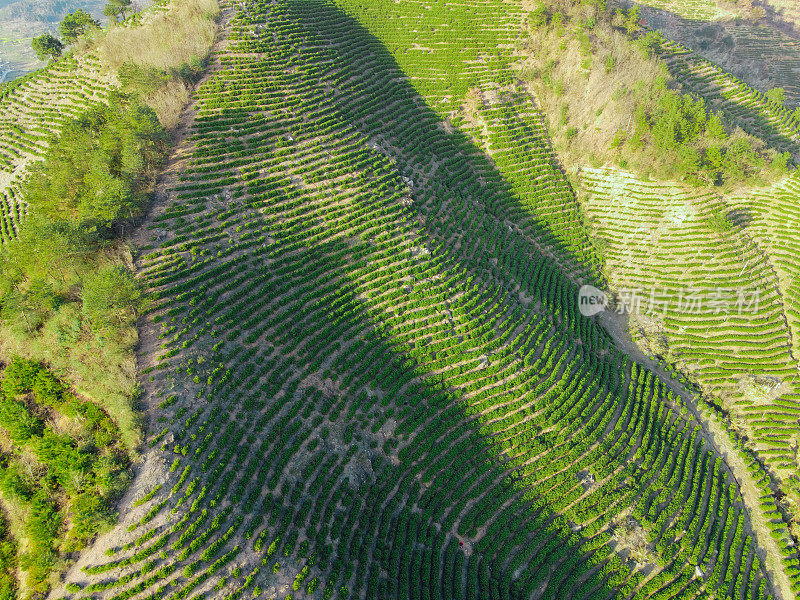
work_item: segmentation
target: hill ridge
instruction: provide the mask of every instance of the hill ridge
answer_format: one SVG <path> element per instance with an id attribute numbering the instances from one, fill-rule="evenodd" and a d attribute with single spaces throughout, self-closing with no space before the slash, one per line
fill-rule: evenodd
<path id="1" fill-rule="evenodd" d="M 744 522 L 732 488 L 717 488 L 713 455 L 703 455 L 692 424 L 662 403 L 668 392 L 646 371 L 628 365 L 598 328 L 577 314 L 572 288 L 490 210 L 490 200 L 457 191 L 479 171 L 489 183 L 492 175 L 475 152 L 463 152 L 478 168 L 446 171 L 428 182 L 363 142 L 352 123 L 389 132 L 405 146 L 420 138 L 444 151 L 467 140 L 435 127 L 439 121 L 400 86 L 375 40 L 361 49 L 351 39 L 361 29 L 329 4 L 282 2 L 239 14 L 233 36 L 245 52 L 220 53 L 223 67 L 200 88 L 193 165 L 182 172 L 164 210 L 152 213 L 150 247 L 142 250 L 141 273 L 156 291 L 152 314 L 169 338 L 160 360 L 145 369 L 152 406 L 159 403 L 177 426 L 154 432 L 148 443 L 167 461 L 170 452 L 181 461 L 146 506 L 178 508 L 174 518 L 189 525 L 210 499 L 224 507 L 219 524 L 209 529 L 209 540 L 223 540 L 213 558 L 239 547 L 233 560 L 260 590 L 284 591 L 303 564 L 333 593 L 342 585 L 374 598 L 415 586 L 399 549 L 415 561 L 436 566 L 435 580 L 501 587 L 514 594 L 543 585 L 548 597 L 607 595 L 610 576 L 626 595 L 643 597 L 672 582 L 674 590 L 701 591 L 691 569 L 632 576 L 607 545 L 613 534 L 586 501 L 601 498 L 616 511 L 639 497 L 645 508 L 636 514 L 650 528 L 649 511 L 675 511 L 684 499 L 732 524 L 719 556 L 703 542 L 696 552 L 709 551 L 715 577 L 724 578 L 723 560 Z M 183 595 L 211 589 L 210 558 L 186 570 L 200 551 L 159 516 L 119 540 L 143 539 L 140 546 L 119 549 L 109 565 L 142 555 L 122 571 L 149 588 L 148 577 L 135 566 L 174 542 L 188 553 L 157 560 L 153 569 L 170 568 Z M 646 488 L 659 474 L 658 464 L 677 481 L 690 475 L 707 485 L 692 494 L 692 485 L 650 496 Z M 751 542 L 733 552 L 744 557 L 755 595 L 762 588 Z M 369 82 L 386 97 L 385 84 L 399 100 L 393 105 L 365 107 Z M 514 256 L 513 239 L 533 270 L 513 276 L 513 266 L 492 257 Z M 79 577 L 86 589 L 98 594 L 106 567 L 98 565 Z M 262 569 L 289 548 L 290 579 Z M 265 511 L 236 515 L 224 509 L 229 494 Z M 348 63 L 346 55 L 317 56 L 329 39 L 362 59 Z M 327 124 L 312 131 L 290 106 L 299 106 Z M 655 530 L 663 551 L 674 534 L 665 521 Z M 236 598 L 249 588 L 240 581 L 220 592 Z M 537 300 L 525 307 L 514 286 L 518 283 Z M 577 475 L 586 467 L 596 472 L 588 489 Z M 582 440 L 580 435 L 605 431 L 621 437 Z M 391 117 L 392 106 L 410 110 L 412 117 Z M 588 520 L 576 531 L 563 514 Z M 258 439 L 269 464 L 258 465 Z M 505 459 L 491 460 L 493 449 L 505 449 Z M 318 498 L 309 490 L 328 490 L 335 495 Z M 490 186 L 487 194 L 507 194 L 502 186 Z M 381 577 L 384 565 L 401 579 Z M 308 514 L 322 515 L 318 525 L 309 525 Z M 225 442 L 205 435 L 216 427 Z M 315 562 L 294 562 L 313 551 Z M 256 52 L 260 64 L 239 57 Z M 437 488 L 457 504 L 442 503 Z M 320 100 L 335 94 L 336 108 Z M 252 114 L 263 102 L 265 119 Z M 447 218 L 464 224 L 448 230 Z M 518 518 L 530 532 L 510 525 Z M 583 538 L 581 554 L 569 552 Z M 403 134 L 410 125 L 423 135 Z M 267 551 L 277 538 L 278 555 Z"/>

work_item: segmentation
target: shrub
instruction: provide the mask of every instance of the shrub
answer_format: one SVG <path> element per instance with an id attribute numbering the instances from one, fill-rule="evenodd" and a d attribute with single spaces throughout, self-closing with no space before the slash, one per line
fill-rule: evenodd
<path id="1" fill-rule="evenodd" d="M 45 33 L 33 38 L 31 43 L 33 51 L 39 59 L 44 61 L 57 58 L 61 55 L 64 45 L 60 40 L 49 34 Z"/>

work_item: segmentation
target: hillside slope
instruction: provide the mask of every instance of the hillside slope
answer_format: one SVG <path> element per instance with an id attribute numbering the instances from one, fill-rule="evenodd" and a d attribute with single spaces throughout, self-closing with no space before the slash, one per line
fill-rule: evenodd
<path id="1" fill-rule="evenodd" d="M 734 182 L 725 178 L 741 169 L 735 165 L 722 167 L 719 179 L 697 180 L 703 164 L 670 172 L 656 167 L 680 162 L 682 156 L 708 156 L 724 138 L 745 147 L 787 151 L 797 160 L 800 116 L 777 90 L 759 91 L 692 50 L 662 35 L 748 26 L 745 22 L 699 14 L 701 7 L 721 8 L 724 2 L 675 2 L 651 2 L 659 9 L 642 9 L 648 21 L 639 20 L 639 12 L 611 12 L 602 28 L 588 25 L 582 3 L 571 5 L 566 22 L 554 16 L 566 3 L 547 2 L 532 22 L 526 78 L 537 91 L 550 118 L 549 127 L 566 169 L 571 175 L 597 247 L 604 251 L 606 284 L 630 318 L 611 320 L 617 338 L 626 343 L 628 329 L 659 372 L 690 383 L 699 403 L 722 416 L 730 433 L 770 472 L 769 489 L 790 529 L 791 539 L 777 533 L 786 554 L 792 554 L 800 528 L 800 465 L 798 461 L 798 326 L 795 296 L 798 263 L 795 220 L 798 205 L 796 168 L 787 162 L 781 173 L 760 168 Z M 713 110 L 726 132 L 693 148 L 689 122 L 672 103 L 662 101 L 671 94 L 698 108 Z M 736 46 L 736 51 L 766 58 L 765 43 L 772 54 L 783 51 L 765 37 Z M 642 123 L 653 123 L 652 132 L 674 132 L 681 142 L 659 144 Z M 659 73 L 667 95 L 659 97 L 653 73 Z M 645 90 L 631 101 L 625 90 Z M 714 27 L 702 19 L 718 18 Z"/>
<path id="2" fill-rule="evenodd" d="M 35 73 L 0 88 L 0 199 L 2 203 L 0 235 L 4 241 L 15 236 L 21 216 L 24 212 L 24 205 L 19 193 L 19 187 L 27 166 L 32 161 L 42 157 L 50 137 L 58 132 L 63 122 L 78 115 L 93 103 L 106 101 L 109 89 L 109 78 L 101 72 L 98 57 L 88 54 L 80 57 L 69 57 Z"/>
<path id="3" fill-rule="evenodd" d="M 598 266 L 570 189 L 551 154 L 541 115 L 508 70 L 523 15 L 513 3 L 316 2 L 252 0 L 225 6 L 231 25 L 216 46 L 214 64 L 187 116 L 187 137 L 174 156 L 141 239 L 137 266 L 155 301 L 141 333 L 150 447 L 120 525 L 80 559 L 66 581 L 75 598 L 175 597 L 412 598 L 791 598 L 786 572 L 768 573 L 749 518 L 736 483 L 707 430 L 673 389 L 620 352 L 596 322 L 578 314 L 578 284 L 599 279 Z"/>
<path id="4" fill-rule="evenodd" d="M 117 522 L 114 506 L 130 479 L 129 466 L 142 439 L 141 423 L 135 404 L 139 392 L 134 351 L 137 342 L 136 317 L 142 295 L 129 268 L 130 250 L 121 236 L 146 201 L 169 139 L 149 101 L 167 117 L 202 61 L 215 32 L 214 2 L 179 0 L 164 2 L 117 25 L 111 31 L 93 31 L 44 69 L 0 87 L 0 378 L 0 537 L 0 597 L 41 598 L 91 539 Z M 130 50 L 140 63 L 167 53 L 158 49 L 169 43 L 181 45 L 182 52 L 171 52 L 163 73 L 143 92 L 122 93 L 118 68 L 108 60 L 115 57 L 131 68 Z M 157 27 L 178 17 L 181 27 L 170 26 L 167 36 Z M 191 61 L 196 68 L 181 69 L 181 61 Z"/>

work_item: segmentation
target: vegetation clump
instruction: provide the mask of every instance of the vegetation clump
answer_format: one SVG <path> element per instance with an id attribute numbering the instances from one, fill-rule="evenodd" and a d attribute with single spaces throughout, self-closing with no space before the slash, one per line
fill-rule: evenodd
<path id="1" fill-rule="evenodd" d="M 142 213 L 149 196 L 149 191 L 167 147 L 166 135 L 151 109 L 134 100 L 116 94 L 107 105 L 97 105 L 65 124 L 61 136 L 53 140 L 43 161 L 34 165 L 21 191 L 29 206 L 29 215 L 22 223 L 17 237 L 0 250 L 0 315 L 7 350 L 42 358 L 47 356 L 56 368 L 75 377 L 76 383 L 93 397 L 100 398 L 124 430 L 125 439 L 133 446 L 137 433 L 130 402 L 137 391 L 132 366 L 124 359 L 138 339 L 134 325 L 144 297 L 126 264 L 126 249 L 119 238 L 128 223 Z"/>
<path id="2" fill-rule="evenodd" d="M 39 60 L 46 61 L 58 59 L 66 47 L 76 43 L 80 37 L 99 28 L 101 24 L 88 13 L 82 9 L 77 10 L 67 14 L 59 24 L 60 39 L 49 33 L 44 33 L 32 38 L 31 43 L 32 50 Z M 114 0 L 115 2 L 126 1 L 129 5 L 131 0 Z"/>
<path id="3" fill-rule="evenodd" d="M 59 25 L 59 31 L 65 43 L 71 44 L 77 41 L 79 37 L 88 31 L 99 27 L 100 23 L 85 11 L 81 9 L 80 9 L 66 15 Z"/>
<path id="4" fill-rule="evenodd" d="M 649 173 L 661 179 L 679 179 L 695 185 L 724 186 L 783 175 L 792 167 L 789 154 L 770 148 L 760 139 L 746 133 L 707 106 L 705 100 L 684 92 L 679 81 L 672 77 L 660 55 L 665 39 L 656 31 L 643 32 L 638 9 L 610 11 L 603 0 L 579 3 L 571 0 L 547 0 L 539 3 L 529 20 L 534 60 L 524 67 L 522 75 L 534 89 L 550 119 L 551 131 L 559 151 L 572 164 L 588 159 L 592 165 L 613 164 L 642 174 Z"/>
<path id="5" fill-rule="evenodd" d="M 122 19 L 127 11 L 131 9 L 131 0 L 109 0 L 104 8 L 104 14 L 115 21 Z"/>
<path id="6" fill-rule="evenodd" d="M 35 211 L 51 220 L 65 220 L 87 231 L 95 229 L 107 230 L 115 224 L 139 215 L 146 202 L 147 183 L 153 179 L 161 164 L 167 144 L 166 135 L 151 109 L 141 103 L 126 101 L 122 96 L 113 96 L 109 105 L 97 104 L 75 119 L 66 123 L 59 138 L 50 148 L 44 160 L 33 167 L 23 190 L 26 201 Z"/>
<path id="7" fill-rule="evenodd" d="M 51 34 L 45 33 L 32 38 L 32 48 L 37 57 L 41 60 L 45 61 L 57 58 L 61 55 L 64 47 L 63 43 Z"/>
<path id="8" fill-rule="evenodd" d="M 5 368 L 0 386 L 0 438 L 3 450 L 0 456 L 0 496 L 15 518 L 14 529 L 21 542 L 15 550 L 13 542 L 4 534 L 0 542 L 0 598 L 13 598 L 14 582 L 8 575 L 17 563 L 24 574 L 21 583 L 29 593 L 45 593 L 49 587 L 49 573 L 63 563 L 66 554 L 79 550 L 98 533 L 114 524 L 115 516 L 111 503 L 124 488 L 129 478 L 128 468 L 129 458 L 115 423 L 97 404 L 79 398 L 41 364 L 16 357 Z"/>

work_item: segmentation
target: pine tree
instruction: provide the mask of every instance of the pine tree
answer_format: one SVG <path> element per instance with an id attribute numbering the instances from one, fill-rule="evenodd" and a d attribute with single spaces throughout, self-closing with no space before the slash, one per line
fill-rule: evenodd
<path id="1" fill-rule="evenodd" d="M 59 29 L 62 39 L 68 44 L 73 43 L 91 27 L 100 27 L 99 22 L 91 17 L 86 11 L 79 9 L 71 13 L 67 14 L 63 20 L 59 25 Z"/>
<path id="2" fill-rule="evenodd" d="M 62 42 L 50 34 L 45 33 L 32 39 L 32 48 L 38 58 L 44 61 L 57 58 L 61 55 L 64 46 Z"/>
<path id="3" fill-rule="evenodd" d="M 125 17 L 125 12 L 129 10 L 131 5 L 131 0 L 109 0 L 104 9 L 104 14 L 117 22 Z"/>

